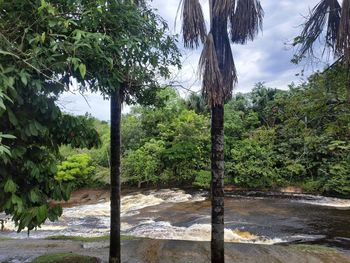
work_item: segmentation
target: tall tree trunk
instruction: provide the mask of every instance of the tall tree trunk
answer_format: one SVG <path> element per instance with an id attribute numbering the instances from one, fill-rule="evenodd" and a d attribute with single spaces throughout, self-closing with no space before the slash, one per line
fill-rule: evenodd
<path id="1" fill-rule="evenodd" d="M 211 141 L 212 145 L 211 166 L 212 175 L 211 192 L 212 214 L 212 219 L 211 226 L 212 224 L 211 247 L 211 263 L 224 263 L 224 125 L 224 109 L 223 105 L 212 107 L 211 130 Z"/>
<path id="2" fill-rule="evenodd" d="M 349 106 L 350 104 L 350 74 L 348 74 L 347 81 L 347 98 L 346 99 Z"/>
<path id="3" fill-rule="evenodd" d="M 350 63 L 347 63 L 347 102 L 349 106 L 350 104 Z"/>
<path id="4" fill-rule="evenodd" d="M 211 141 L 212 145 L 211 162 L 212 181 L 211 186 L 212 219 L 211 250 L 211 263 L 224 263 L 224 184 L 224 105 L 212 105 L 211 128 Z M 224 56 L 228 54 L 226 49 L 231 47 L 224 44 L 229 42 L 227 31 L 227 17 L 214 15 L 213 12 L 215 5 L 218 0 L 211 0 L 211 30 L 213 37 L 216 54 L 218 59 L 219 68 L 224 78 L 226 77 L 225 64 L 227 57 Z"/>
<path id="5" fill-rule="evenodd" d="M 120 131 L 121 125 L 121 101 L 122 103 L 121 89 L 117 88 L 111 96 L 110 107 L 111 124 L 110 137 L 111 163 L 110 169 L 111 183 L 111 199 L 110 232 L 110 240 L 109 263 L 121 263 L 121 253 L 120 230 L 121 225 L 120 218 L 120 201 L 121 197 L 120 174 L 120 163 L 121 141 Z"/>

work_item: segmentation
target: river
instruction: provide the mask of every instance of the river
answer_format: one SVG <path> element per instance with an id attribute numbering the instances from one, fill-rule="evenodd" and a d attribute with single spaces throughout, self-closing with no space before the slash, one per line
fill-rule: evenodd
<path id="1" fill-rule="evenodd" d="M 308 195 L 292 194 L 264 194 L 252 192 L 248 193 L 227 195 L 225 199 L 225 242 L 231 242 L 265 244 L 269 245 L 290 242 L 297 243 L 301 242 L 321 244 L 350 250 L 350 200 Z M 165 189 L 161 190 L 151 190 L 129 193 L 122 198 L 122 233 L 128 235 L 158 239 L 167 239 L 205 241 L 210 240 L 210 203 L 205 192 L 188 192 L 178 189 Z M 46 222 L 42 227 L 30 232 L 30 238 L 34 239 L 60 235 L 87 236 L 96 236 L 107 235 L 109 231 L 109 212 L 110 202 L 101 200 L 101 202 L 94 204 L 81 205 L 64 209 L 62 217 L 56 222 Z M 4 225 L 6 230 L 0 233 L 0 237 L 19 238 L 27 238 L 27 232 L 16 233 L 14 224 L 8 222 Z"/>

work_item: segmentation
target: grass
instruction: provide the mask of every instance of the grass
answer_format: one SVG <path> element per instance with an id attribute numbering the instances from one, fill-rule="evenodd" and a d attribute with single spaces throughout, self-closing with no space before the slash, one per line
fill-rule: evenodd
<path id="1" fill-rule="evenodd" d="M 14 240 L 12 239 L 14 238 L 4 237 L 0 237 L 0 241 Z"/>
<path id="2" fill-rule="evenodd" d="M 104 236 L 90 237 L 71 236 L 66 236 L 62 235 L 60 236 L 52 236 L 45 238 L 48 240 L 68 240 L 84 242 L 94 242 L 109 241 L 109 235 Z M 141 238 L 130 236 L 121 235 L 121 240 L 137 240 L 141 239 Z"/>
<path id="3" fill-rule="evenodd" d="M 294 248 L 300 251 L 307 252 L 325 253 L 335 253 L 339 251 L 335 248 L 319 245 L 311 245 L 303 244 L 299 244 L 297 245 L 293 245 L 293 249 Z"/>
<path id="4" fill-rule="evenodd" d="M 80 255 L 72 253 L 49 253 L 38 257 L 33 260 L 32 263 L 68 263 L 66 262 L 73 263 L 96 263 L 100 261 L 97 258 L 85 256 Z"/>

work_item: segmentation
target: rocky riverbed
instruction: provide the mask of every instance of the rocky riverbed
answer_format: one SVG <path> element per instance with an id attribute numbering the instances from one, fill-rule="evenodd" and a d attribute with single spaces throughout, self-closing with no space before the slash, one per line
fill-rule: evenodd
<path id="1" fill-rule="evenodd" d="M 331 248 L 319 246 L 301 245 L 291 245 L 287 246 L 275 245 L 274 246 L 230 243 L 225 243 L 225 257 L 227 263 L 235 262 L 246 263 L 303 263 L 321 262 L 322 263 L 350 263 L 350 255 L 343 251 Z M 140 240 L 130 240 L 122 242 L 122 262 L 125 263 L 194 263 L 206 263 L 210 262 L 210 246 L 209 242 L 178 241 L 174 240 L 162 240 L 142 239 Z M 37 256 L 47 253 L 60 252 L 74 252 L 79 254 L 97 257 L 103 262 L 107 262 L 108 258 L 108 242 L 103 241 L 99 242 L 86 242 L 63 240 L 49 240 L 37 239 L 34 241 L 30 239 L 23 239 L 21 240 L 4 240 L 0 241 L 0 262 L 16 263 L 23 262 L 30 262 Z"/>
<path id="2" fill-rule="evenodd" d="M 227 194 L 225 201 L 225 234 L 227 262 L 350 262 L 350 200 L 298 194 L 243 192 Z M 210 203 L 206 192 L 176 189 L 163 189 L 159 190 L 136 190 L 124 192 L 122 200 L 122 234 L 139 238 L 139 240 L 123 241 L 123 262 L 209 262 L 210 218 Z M 17 233 L 13 223 L 5 222 L 4 231 L 0 232 L 0 262 L 30 262 L 35 257 L 48 252 L 73 252 L 98 257 L 103 261 L 107 261 L 108 245 L 107 239 L 99 237 L 109 235 L 110 207 L 108 190 L 94 189 L 96 190 L 82 190 L 74 193 L 70 201 L 64 204 L 63 216 L 56 222 L 47 222 L 35 231 L 31 231 L 29 239 L 26 232 Z M 73 240 L 48 240 L 49 236 L 70 236 Z M 74 236 L 87 237 L 84 239 L 75 239 Z"/>

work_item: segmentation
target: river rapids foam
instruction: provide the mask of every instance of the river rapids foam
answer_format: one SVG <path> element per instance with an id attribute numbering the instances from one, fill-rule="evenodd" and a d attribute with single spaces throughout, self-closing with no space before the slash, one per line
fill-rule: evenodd
<path id="1" fill-rule="evenodd" d="M 121 201 L 122 233 L 127 235 L 157 239 L 189 240 L 194 241 L 209 241 L 211 236 L 211 228 L 209 215 L 201 215 L 200 220 L 174 224 L 158 217 L 157 211 L 163 205 L 163 212 L 166 209 L 172 209 L 175 204 L 195 204 L 206 200 L 205 193 L 190 194 L 178 189 L 166 189 L 164 190 L 155 190 L 130 194 L 123 197 Z M 105 235 L 109 235 L 110 213 L 110 202 L 104 202 L 95 204 L 83 205 L 70 208 L 65 208 L 62 217 L 56 222 L 47 222 L 40 228 L 31 232 L 31 238 L 43 238 L 56 235 L 77 236 L 92 237 Z M 252 233 L 241 227 L 234 227 L 231 229 L 225 228 L 225 242 L 251 243 L 271 245 L 278 243 L 289 242 L 301 237 L 268 237 Z M 350 200 L 344 200 L 332 198 L 309 196 L 305 196 L 294 201 L 315 205 L 324 205 L 338 207 L 350 207 Z M 0 237 L 2 236 L 14 238 L 27 238 L 26 233 L 16 233 L 14 224 L 10 222 L 6 222 L 5 227 L 7 231 L 0 233 Z"/>

